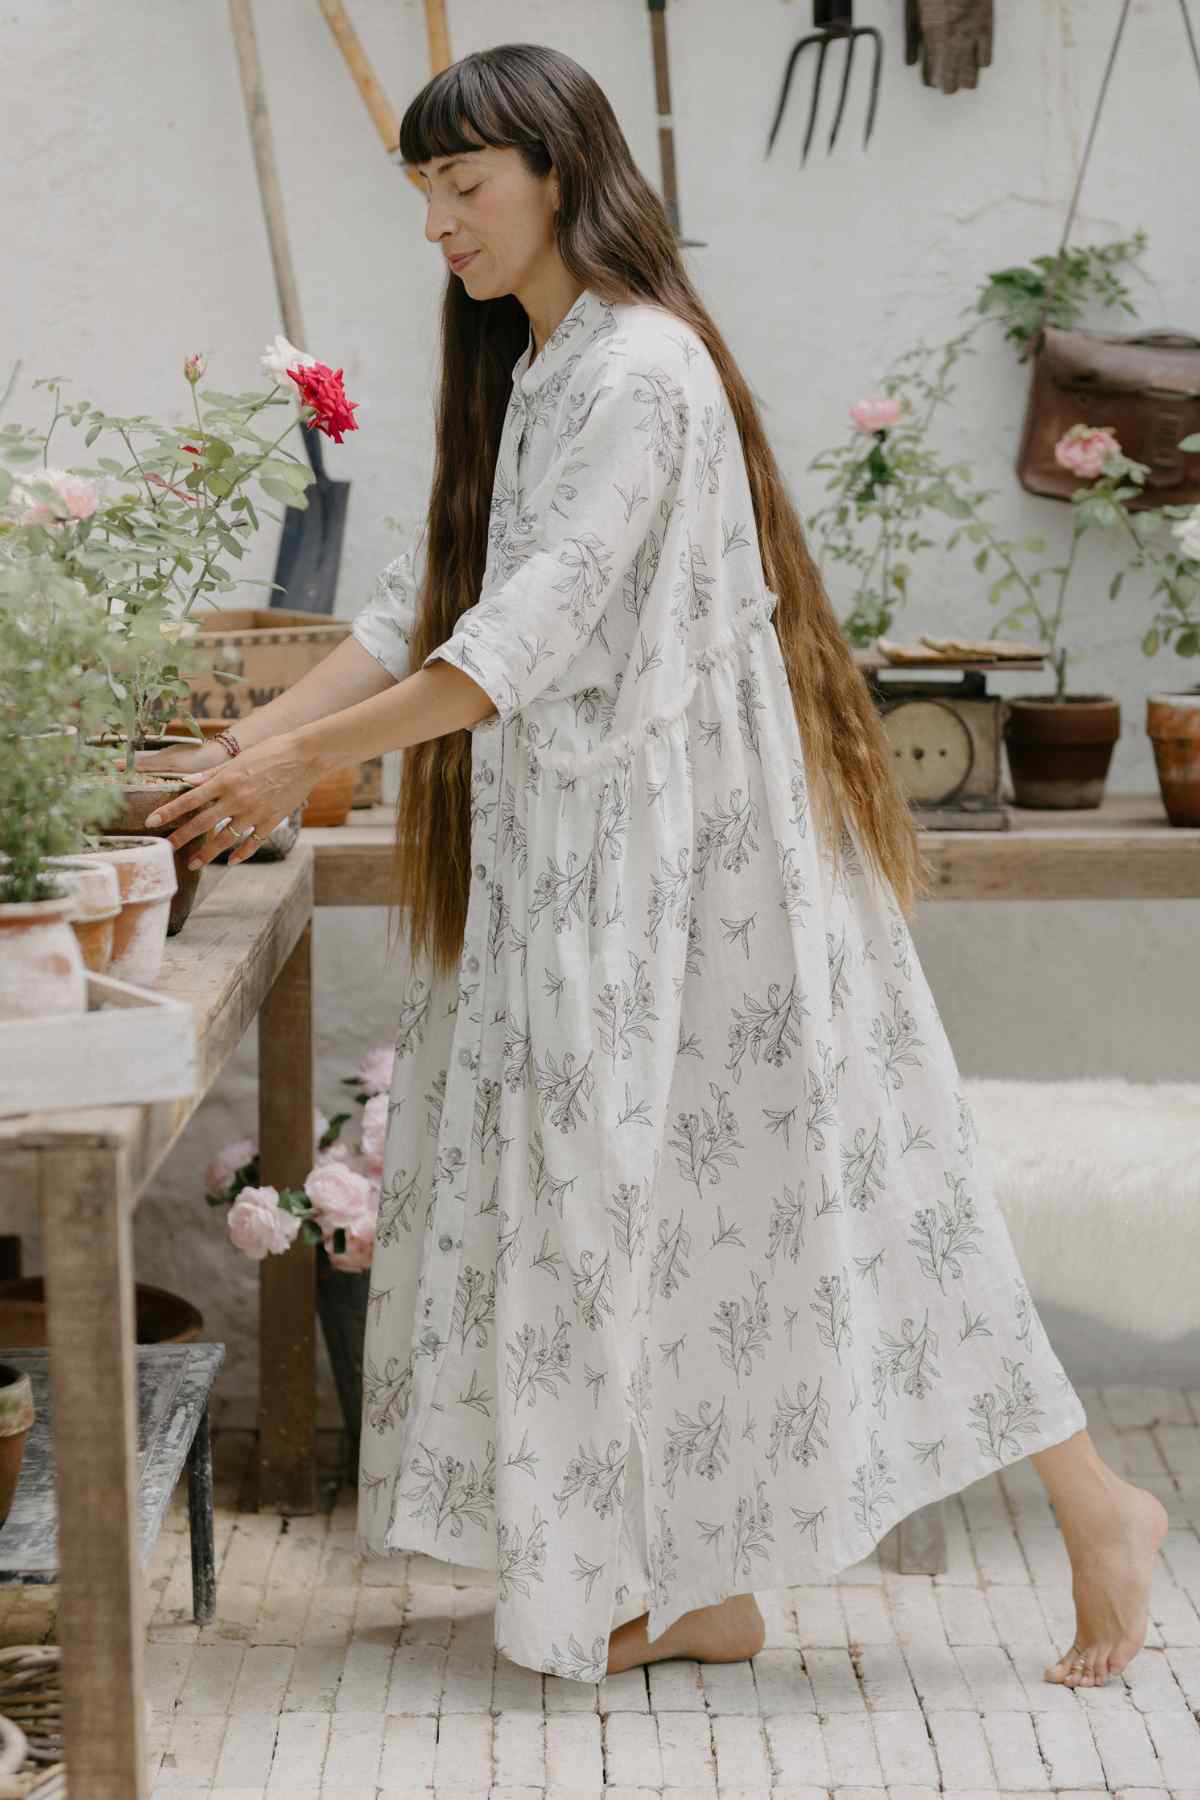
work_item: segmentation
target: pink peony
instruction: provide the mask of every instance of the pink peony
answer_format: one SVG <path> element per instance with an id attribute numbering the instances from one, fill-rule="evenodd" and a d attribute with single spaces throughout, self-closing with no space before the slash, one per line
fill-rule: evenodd
<path id="1" fill-rule="evenodd" d="M 26 482 L 15 482 L 10 495 L 10 504 L 17 512 L 22 524 L 50 524 L 62 522 L 60 512 L 50 500 L 36 493 L 32 484 L 38 482 L 50 484 L 70 519 L 82 520 L 94 513 L 99 503 L 99 493 L 94 483 L 58 468 L 44 468 L 31 475 Z"/>
<path id="2" fill-rule="evenodd" d="M 849 408 L 852 419 L 859 430 L 866 434 L 872 434 L 880 430 L 891 428 L 899 422 L 901 415 L 901 405 L 897 399 L 883 395 L 871 395 L 860 400 Z"/>
<path id="3" fill-rule="evenodd" d="M 390 1091 L 396 1052 L 393 1046 L 387 1045 L 372 1049 L 365 1054 L 358 1068 L 358 1079 L 370 1096 Z"/>
<path id="4" fill-rule="evenodd" d="M 316 1149 L 314 1168 L 320 1168 L 330 1164 L 336 1164 L 357 1169 L 358 1159 L 345 1138 L 339 1137 L 330 1146 Z"/>
<path id="5" fill-rule="evenodd" d="M 1060 438 L 1055 448 L 1055 458 L 1059 464 L 1083 480 L 1092 480 L 1102 474 L 1104 464 L 1110 456 L 1121 453 L 1119 441 L 1111 428 L 1095 428 L 1081 423 L 1074 426 Z"/>
<path id="6" fill-rule="evenodd" d="M 382 1170 L 390 1102 L 388 1093 L 377 1093 L 364 1106 L 361 1130 L 361 1150 L 363 1156 L 375 1170 Z"/>
<path id="7" fill-rule="evenodd" d="M 346 1227 L 345 1248 L 342 1252 L 336 1252 L 332 1247 L 332 1233 L 325 1239 L 325 1248 L 334 1267 L 347 1271 L 359 1272 L 371 1267 L 376 1229 L 376 1213 L 370 1212 L 362 1214 L 352 1227 Z"/>
<path id="8" fill-rule="evenodd" d="M 370 1213 L 377 1202 L 373 1185 L 365 1175 L 338 1162 L 327 1162 L 313 1169 L 305 1179 L 305 1191 L 312 1202 L 323 1234 L 330 1235 L 339 1227 L 349 1229 L 358 1225 L 363 1216 Z"/>
<path id="9" fill-rule="evenodd" d="M 230 1208 L 227 1223 L 228 1235 L 236 1247 L 249 1257 L 261 1261 L 268 1253 L 285 1251 L 295 1239 L 300 1227 L 300 1218 L 278 1206 L 279 1192 L 273 1187 L 245 1187 Z"/>
<path id="10" fill-rule="evenodd" d="M 205 1172 L 205 1193 L 215 1196 L 223 1196 L 230 1186 L 239 1169 L 251 1160 L 257 1152 L 257 1145 L 251 1138 L 244 1138 L 225 1145 L 210 1161 Z"/>

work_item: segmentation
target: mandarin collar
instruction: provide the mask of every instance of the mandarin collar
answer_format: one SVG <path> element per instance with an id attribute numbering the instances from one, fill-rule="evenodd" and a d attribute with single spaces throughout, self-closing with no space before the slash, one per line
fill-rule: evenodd
<path id="1" fill-rule="evenodd" d="M 534 393 L 565 359 L 573 345 L 586 340 L 590 331 L 594 332 L 608 310 L 601 299 L 590 288 L 586 287 L 547 339 L 538 354 L 534 357 L 532 328 L 525 350 L 513 368 L 513 386 L 523 394 Z"/>

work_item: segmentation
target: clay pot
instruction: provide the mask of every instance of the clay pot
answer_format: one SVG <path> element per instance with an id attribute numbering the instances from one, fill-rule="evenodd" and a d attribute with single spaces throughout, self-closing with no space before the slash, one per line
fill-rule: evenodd
<path id="1" fill-rule="evenodd" d="M 0 1364 L 0 1528 L 6 1521 L 16 1493 L 26 1440 L 35 1417 L 31 1380 L 27 1374 L 7 1364 Z"/>
<path id="2" fill-rule="evenodd" d="M 165 948 L 172 897 L 176 890 L 176 863 L 171 847 L 161 836 L 101 836 L 95 854 L 114 865 L 123 908 L 115 924 L 113 950 L 110 975 L 143 987 L 153 987 L 158 978 Z"/>
<path id="3" fill-rule="evenodd" d="M 66 887 L 60 895 L 39 901 L 0 903 L 0 1019 L 14 1019 L 83 1012 L 86 1008 L 86 977 L 80 946 L 69 922 L 74 903 L 74 894 Z"/>
<path id="4" fill-rule="evenodd" d="M 146 827 L 145 819 L 159 807 L 190 789 L 191 783 L 167 774 L 138 774 L 130 781 L 122 784 L 122 809 L 107 827 L 111 836 L 130 835 L 159 835 L 165 840 L 178 824 L 175 820 L 167 821 L 161 829 Z M 202 871 L 189 868 L 188 859 L 195 853 L 196 839 L 176 848 L 167 845 L 175 866 L 175 886 L 169 911 L 167 936 L 176 935 L 182 928 L 192 907 Z M 147 748 L 157 747 L 154 741 Z"/>
<path id="5" fill-rule="evenodd" d="M 1101 804 L 1113 749 L 1120 735 L 1120 708 L 1118 700 L 1104 695 L 1026 696 L 1007 700 L 1004 734 L 1016 805 L 1036 809 L 1093 809 Z"/>
<path id="6" fill-rule="evenodd" d="M 199 1338 L 204 1322 L 201 1313 L 188 1301 L 166 1290 L 138 1282 L 135 1286 L 136 1343 L 140 1344 L 193 1342 Z M 47 1312 L 43 1277 L 37 1276 L 0 1281 L 0 1343 L 12 1348 L 41 1348 L 47 1346 Z"/>
<path id="7" fill-rule="evenodd" d="M 47 859 L 70 885 L 74 894 L 74 905 L 69 921 L 78 941 L 86 970 L 101 974 L 107 971 L 112 960 L 115 926 L 121 911 L 120 889 L 115 868 L 102 858 L 81 855 L 77 857 L 57 856 Z"/>
<path id="8" fill-rule="evenodd" d="M 301 827 L 328 827 L 344 825 L 351 808 L 357 781 L 356 767 L 352 765 L 332 772 L 319 779 L 310 792 L 301 815 Z"/>
<path id="9" fill-rule="evenodd" d="M 1161 794 L 1169 822 L 1176 826 L 1200 826 L 1200 692 L 1200 688 L 1190 691 L 1149 695 L 1147 699 L 1147 731 L 1152 739 Z"/>

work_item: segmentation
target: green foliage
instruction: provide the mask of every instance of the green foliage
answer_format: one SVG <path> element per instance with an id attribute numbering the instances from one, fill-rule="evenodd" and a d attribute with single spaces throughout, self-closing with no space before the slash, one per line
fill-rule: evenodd
<path id="1" fill-rule="evenodd" d="M 1003 324 L 1005 338 L 1022 346 L 1031 344 L 1040 322 L 1047 295 L 1053 283 L 1053 296 L 1046 314 L 1046 324 L 1067 329 L 1077 325 L 1090 299 L 1137 317 L 1130 293 L 1117 271 L 1120 264 L 1135 263 L 1147 247 L 1147 234 L 1139 229 L 1129 238 L 1098 246 L 1066 248 L 1062 254 L 1036 256 L 1031 263 L 990 271 L 976 300 L 977 313 L 996 316 Z"/>
<path id="2" fill-rule="evenodd" d="M 44 859 L 84 849 L 87 833 L 110 821 L 120 799 L 108 757 L 85 742 L 102 719 L 106 708 L 105 654 L 108 635 L 106 616 L 80 584 L 63 575 L 54 557 L 32 556 L 18 561 L 0 554 L 0 850 L 8 860 L 0 868 L 0 901 L 32 901 L 50 897 L 56 888 Z"/>

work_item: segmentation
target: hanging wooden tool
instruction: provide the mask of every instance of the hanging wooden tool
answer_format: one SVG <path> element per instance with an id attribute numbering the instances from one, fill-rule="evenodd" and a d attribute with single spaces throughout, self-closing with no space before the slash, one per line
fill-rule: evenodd
<path id="1" fill-rule="evenodd" d="M 672 121 L 665 11 L 667 0 L 648 0 L 655 76 L 656 102 L 658 117 L 663 200 L 670 222 L 680 247 L 704 247 L 706 241 L 685 238 L 681 234 Z"/>
<path id="2" fill-rule="evenodd" d="M 350 483 L 326 476 L 320 434 L 316 427 L 304 427 L 300 432 L 315 480 L 306 492 L 306 507 L 286 506 L 270 604 L 316 613 L 333 613 Z M 250 0 L 229 0 L 231 25 L 285 336 L 297 348 L 307 351 L 275 157 Z"/>
<path id="3" fill-rule="evenodd" d="M 320 0 L 321 9 L 390 158 L 403 166 L 399 144 L 400 131 L 399 120 L 374 72 L 369 59 L 342 0 Z M 452 62 L 444 0 L 424 0 L 432 75 L 439 73 Z M 414 169 L 405 168 L 404 173 L 419 191 L 424 192 L 420 177 Z"/>

